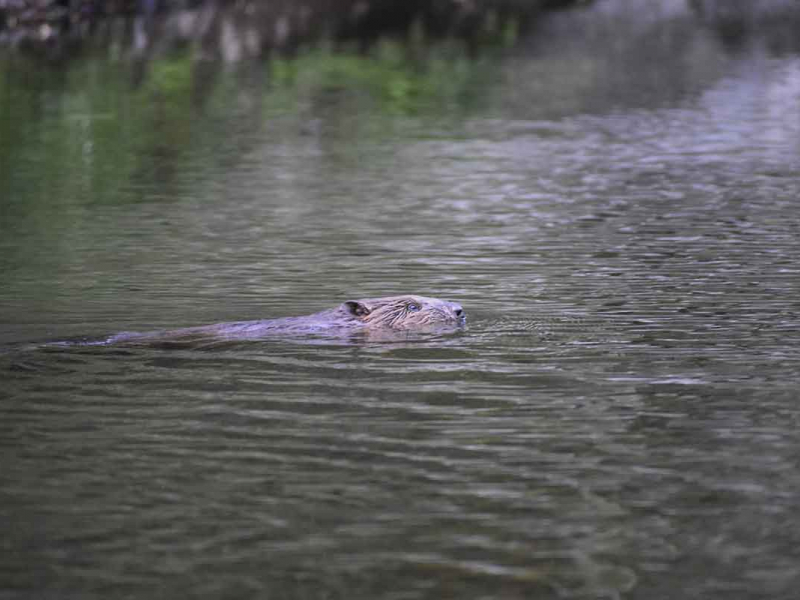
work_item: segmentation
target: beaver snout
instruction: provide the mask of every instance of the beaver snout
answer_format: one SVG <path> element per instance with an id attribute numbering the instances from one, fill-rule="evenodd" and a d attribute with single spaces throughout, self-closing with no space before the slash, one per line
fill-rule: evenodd
<path id="1" fill-rule="evenodd" d="M 450 306 L 457 319 L 460 321 L 464 321 L 466 318 L 463 308 L 460 304 L 454 303 L 450 303 Z"/>

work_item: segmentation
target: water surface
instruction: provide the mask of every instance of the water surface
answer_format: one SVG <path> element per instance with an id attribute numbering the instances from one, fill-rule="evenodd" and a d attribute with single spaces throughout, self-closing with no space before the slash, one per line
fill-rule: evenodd
<path id="1" fill-rule="evenodd" d="M 433 55 L 420 73 L 387 50 L 380 60 L 311 53 L 294 61 L 227 66 L 205 76 L 188 55 L 155 58 L 143 75 L 121 57 L 92 53 L 61 68 L 34 67 L 20 56 L 2 58 L 0 69 L 0 328 L 2 383 L 0 394 L 0 587 L 7 598 L 713 598 L 793 598 L 800 580 L 800 510 L 798 371 L 800 292 L 800 56 L 755 41 L 733 49 L 689 11 L 638 20 L 600 6 L 557 14 L 511 50 L 470 59 L 447 52 Z M 20 349 L 40 340 L 310 313 L 353 298 L 407 292 L 438 296 L 462 303 L 470 319 L 464 333 L 382 342 L 263 340 L 204 350 L 96 347 Z M 379 71 L 370 81 L 347 79 L 352 63 Z"/>

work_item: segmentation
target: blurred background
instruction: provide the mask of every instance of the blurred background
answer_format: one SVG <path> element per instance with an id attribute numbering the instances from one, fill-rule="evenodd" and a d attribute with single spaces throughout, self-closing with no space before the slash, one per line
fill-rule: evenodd
<path id="1" fill-rule="evenodd" d="M 0 0 L 0 597 L 5 598 L 632 598 L 794 599 L 800 581 L 799 359 L 800 347 L 800 4 L 792 0 L 412 0 L 180 1 Z M 285 339 L 178 350 L 38 346 L 40 341 L 315 312 L 353 298 L 411 292 L 459 301 L 469 316 L 463 333 L 382 343 Z"/>

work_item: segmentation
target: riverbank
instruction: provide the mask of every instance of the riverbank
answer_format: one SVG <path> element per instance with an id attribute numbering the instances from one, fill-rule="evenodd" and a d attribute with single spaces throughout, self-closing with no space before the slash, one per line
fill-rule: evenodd
<path id="1" fill-rule="evenodd" d="M 341 42 L 352 42 L 363 48 L 386 36 L 403 37 L 418 35 L 428 39 L 457 38 L 475 48 L 485 42 L 506 38 L 530 25 L 541 12 L 579 4 L 587 4 L 586 0 L 493 0 L 477 3 L 452 0 L 433 2 L 394 0 L 307 0 L 260 3 L 255 2 L 142 0 L 107 2 L 83 0 L 0 0 L 0 46 L 23 51 L 35 51 L 64 54 L 92 39 L 112 39 L 139 52 L 176 43 L 193 41 L 209 45 L 212 40 L 226 45 L 221 54 L 224 59 L 231 60 L 278 51 L 291 52 L 299 46 L 325 39 Z"/>

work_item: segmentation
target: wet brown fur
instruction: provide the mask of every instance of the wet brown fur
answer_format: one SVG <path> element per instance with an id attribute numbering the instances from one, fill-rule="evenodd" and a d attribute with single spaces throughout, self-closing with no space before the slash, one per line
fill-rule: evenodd
<path id="1" fill-rule="evenodd" d="M 147 332 L 122 332 L 104 339 L 100 344 L 142 344 L 184 342 L 207 339 L 229 340 L 298 335 L 339 335 L 364 331 L 369 337 L 379 336 L 386 332 L 430 332 L 456 329 L 465 323 L 465 316 L 462 308 L 459 304 L 434 298 L 414 295 L 403 295 L 346 301 L 337 307 L 305 316 L 225 323 L 195 327 Z"/>
<path id="2" fill-rule="evenodd" d="M 365 327 L 372 328 L 387 328 L 397 330 L 424 329 L 433 328 L 439 326 L 456 325 L 464 320 L 463 311 L 460 305 L 434 298 L 410 295 L 365 299 L 344 303 L 357 313 L 362 313 L 360 317 Z M 363 314 L 363 308 L 368 310 Z"/>

